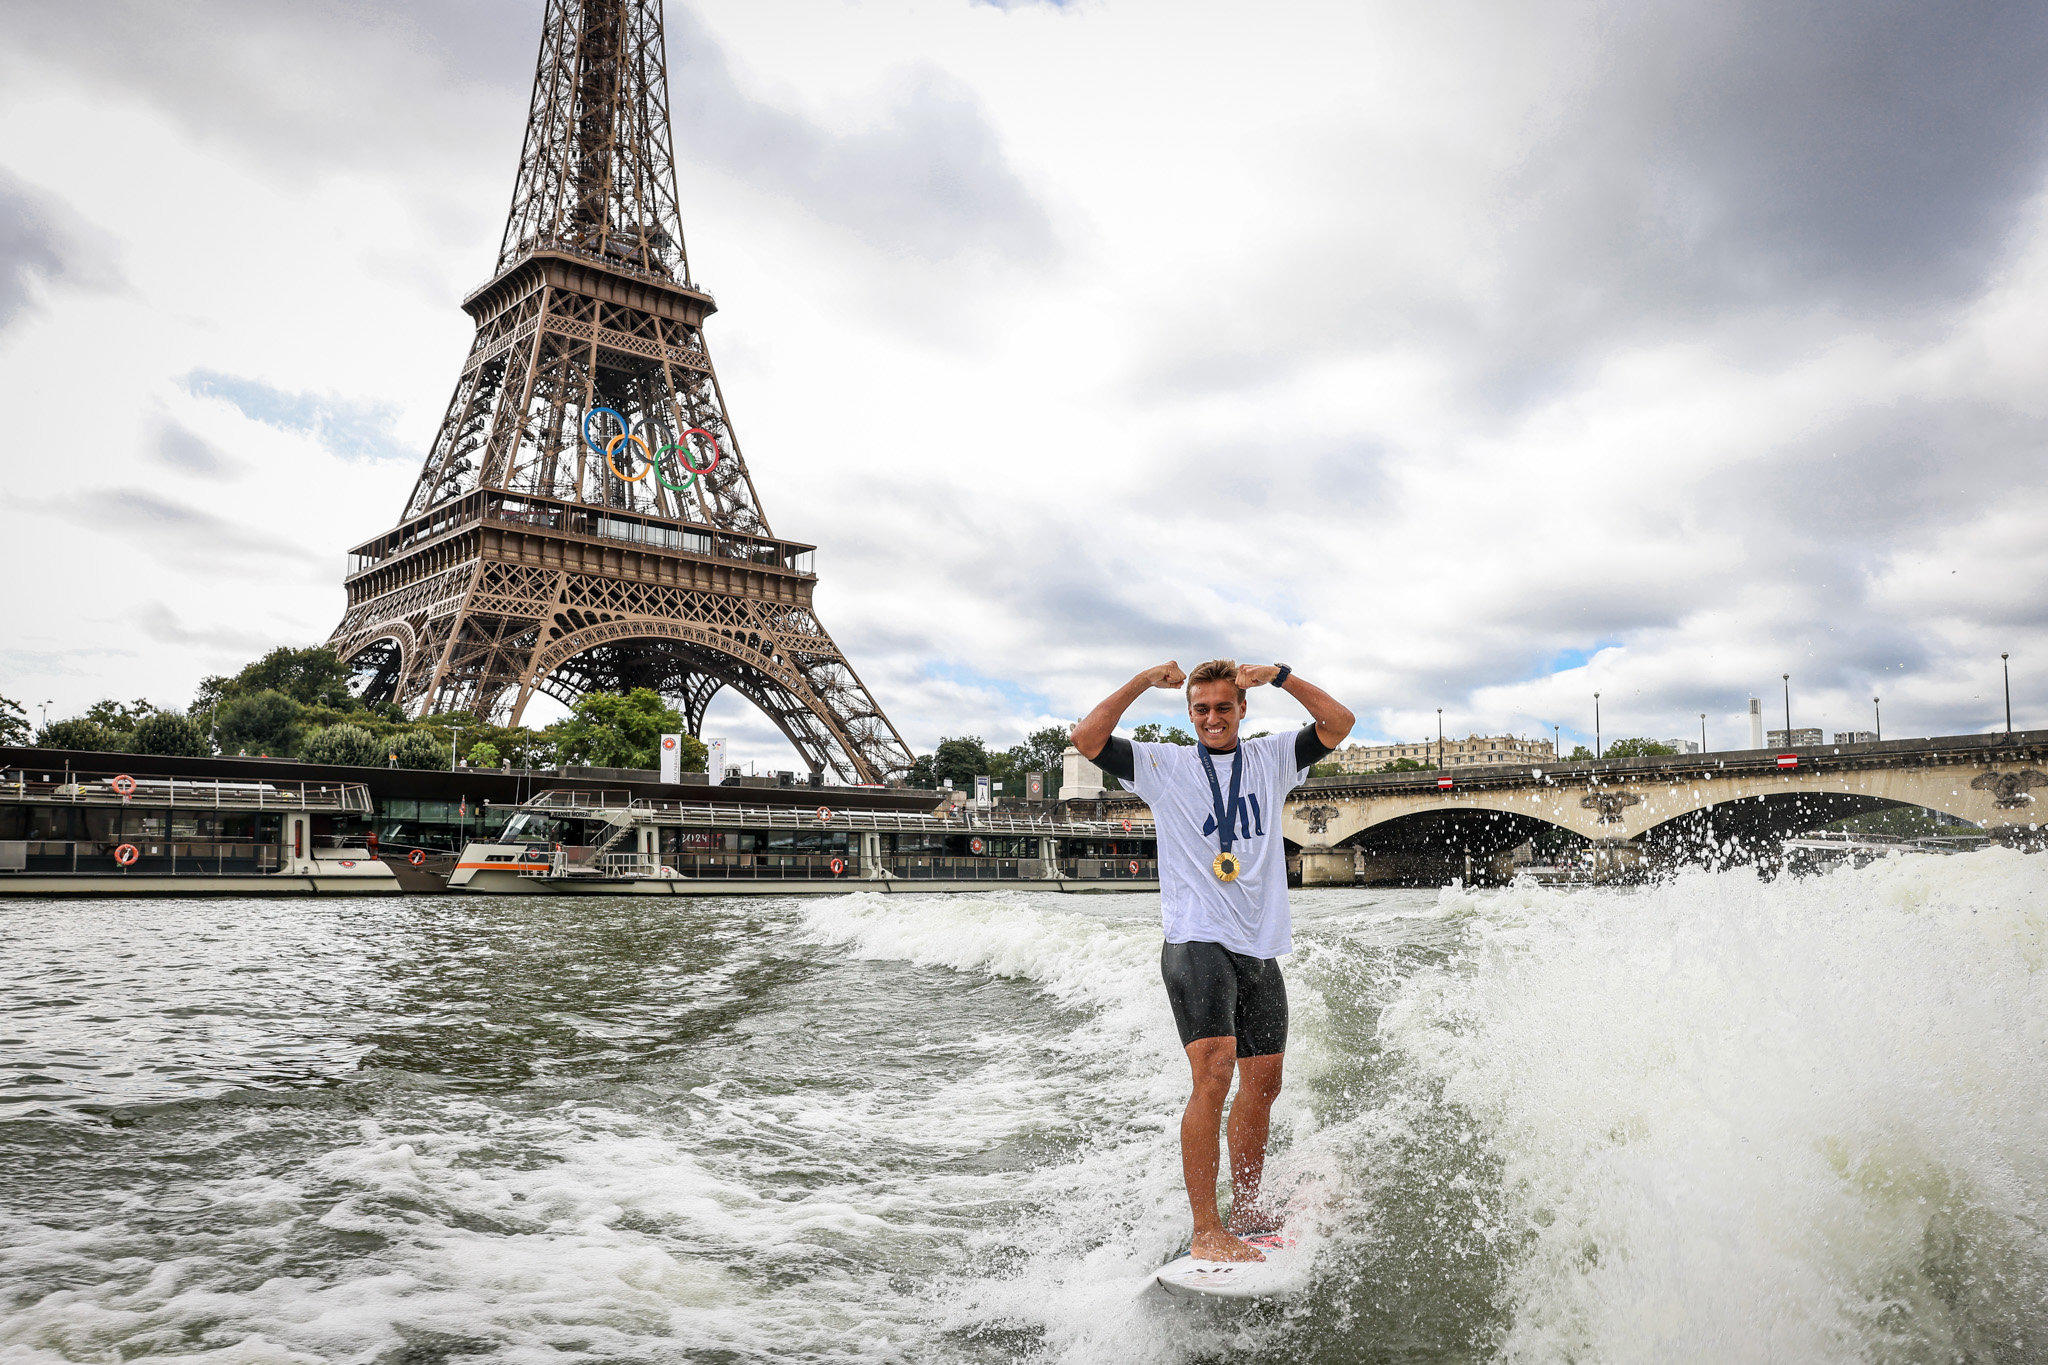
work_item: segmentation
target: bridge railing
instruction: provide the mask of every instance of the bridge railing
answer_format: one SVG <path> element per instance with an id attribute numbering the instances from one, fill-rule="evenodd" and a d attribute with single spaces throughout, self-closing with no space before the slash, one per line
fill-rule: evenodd
<path id="1" fill-rule="evenodd" d="M 1592 780 L 1652 776 L 1713 776 L 1780 771 L 1779 756 L 1796 756 L 1799 769 L 1887 767 L 1906 761 L 1953 763 L 2039 759 L 2048 753 L 2048 730 L 1868 742 L 1716 751 L 1690 754 L 1513 765 L 1459 766 L 1394 773 L 1351 774 L 1310 779 L 1294 792 L 1296 802 L 1309 795 L 1352 791 L 1403 792 L 1443 790 L 1439 779 L 1451 778 L 1452 790 L 1531 785 L 1537 783 L 1582 784 Z"/>

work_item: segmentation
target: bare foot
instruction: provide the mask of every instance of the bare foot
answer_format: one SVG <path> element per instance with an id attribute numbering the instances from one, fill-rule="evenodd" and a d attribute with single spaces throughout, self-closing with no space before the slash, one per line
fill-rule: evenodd
<path id="1" fill-rule="evenodd" d="M 1261 1252 L 1221 1229 L 1195 1233 L 1190 1253 L 1195 1259 L 1227 1262 L 1261 1261 L 1265 1259 Z"/>

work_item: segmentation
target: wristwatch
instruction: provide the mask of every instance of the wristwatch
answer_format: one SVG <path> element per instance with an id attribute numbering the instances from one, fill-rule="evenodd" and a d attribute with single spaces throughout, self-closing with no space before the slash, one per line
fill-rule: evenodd
<path id="1" fill-rule="evenodd" d="M 1292 670 L 1290 664 L 1278 664 L 1278 672 L 1269 684 L 1275 687 L 1282 687 L 1291 675 Z"/>

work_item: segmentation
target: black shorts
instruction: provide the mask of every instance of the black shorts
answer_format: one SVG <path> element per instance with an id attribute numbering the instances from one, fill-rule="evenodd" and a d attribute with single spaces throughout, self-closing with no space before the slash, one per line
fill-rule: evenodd
<path id="1" fill-rule="evenodd" d="M 1168 943 L 1163 946 L 1160 967 L 1183 1046 L 1198 1039 L 1235 1036 L 1237 1058 L 1284 1053 L 1288 1023 L 1286 991 L 1277 960 L 1240 955 L 1214 942 Z"/>

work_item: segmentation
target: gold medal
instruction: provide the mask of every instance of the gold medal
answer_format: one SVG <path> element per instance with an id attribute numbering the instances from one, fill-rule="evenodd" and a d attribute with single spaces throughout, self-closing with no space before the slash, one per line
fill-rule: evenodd
<path id="1" fill-rule="evenodd" d="M 1241 866 L 1237 856 L 1233 853 L 1226 851 L 1218 854 L 1212 864 L 1212 869 L 1218 880 L 1224 883 L 1233 882 L 1240 874 Z"/>

